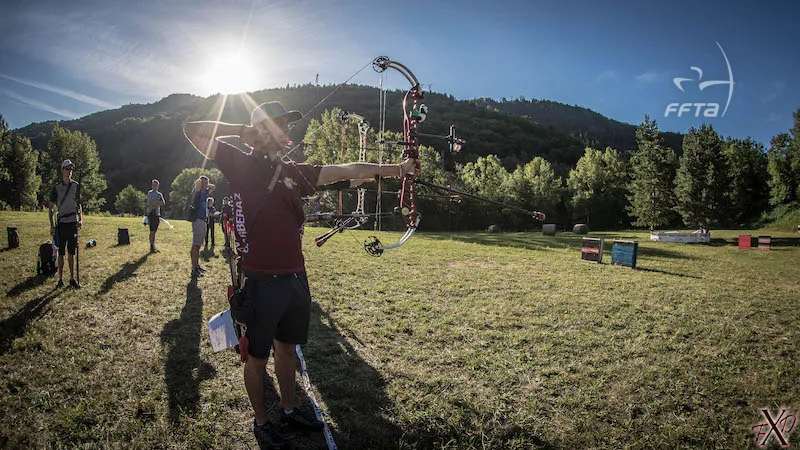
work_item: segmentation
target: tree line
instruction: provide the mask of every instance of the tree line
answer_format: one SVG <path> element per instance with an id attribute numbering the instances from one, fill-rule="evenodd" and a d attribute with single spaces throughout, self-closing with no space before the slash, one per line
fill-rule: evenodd
<path id="1" fill-rule="evenodd" d="M 441 156 L 453 157 L 440 151 L 442 143 L 421 146 L 422 179 L 521 208 L 546 212 L 548 220 L 566 230 L 575 222 L 586 223 L 593 229 L 688 227 L 706 228 L 747 226 L 757 222 L 769 208 L 797 209 L 800 198 L 800 108 L 791 129 L 772 138 L 769 149 L 751 139 L 722 138 L 710 124 L 688 130 L 679 152 L 666 145 L 655 121 L 646 116 L 636 130 L 636 148 L 631 151 L 586 147 L 573 166 L 565 170 L 541 155 L 509 168 L 508 160 L 493 154 L 478 157 L 472 161 L 455 162 L 443 172 Z M 48 201 L 50 187 L 57 182 L 61 160 L 70 159 L 76 164 L 75 179 L 81 178 L 83 200 L 87 211 L 111 210 L 136 214 L 144 214 L 145 194 L 130 184 L 118 192 L 111 206 L 102 194 L 108 186 L 95 143 L 87 134 L 55 126 L 42 152 L 34 149 L 29 138 L 12 132 L 0 115 L 2 138 L 0 149 L 0 206 L 4 209 L 35 209 Z M 475 230 L 494 224 L 508 230 L 533 229 L 539 226 L 531 218 L 502 207 L 465 199 L 451 193 L 428 192 L 420 186 L 417 200 L 424 215 L 424 230 Z M 327 110 L 307 125 L 302 150 L 291 156 L 298 161 L 321 164 L 357 161 L 359 144 L 357 124 L 339 121 L 340 109 Z M 186 168 L 170 182 L 168 210 L 180 211 L 194 179 L 204 173 L 218 184 L 217 197 L 227 196 L 227 183 L 217 169 Z M 385 180 L 379 188 L 372 182 L 365 208 L 375 210 L 379 194 L 384 211 L 397 202 L 391 195 L 400 189 L 397 181 Z M 370 144 L 366 161 L 398 161 L 402 150 L 399 146 Z M 342 193 L 341 208 L 338 193 L 324 196 L 320 204 L 330 209 L 355 209 L 355 188 Z M 383 141 L 403 141 L 399 134 L 387 130 Z M 375 129 L 368 129 L 368 143 L 379 141 Z M 140 184 L 147 185 L 151 179 L 145 177 Z"/>
<path id="2" fill-rule="evenodd" d="M 800 208 L 800 112 L 795 113 L 793 129 L 773 137 L 769 149 L 751 139 L 723 138 L 708 123 L 688 131 L 678 152 L 666 145 L 656 122 L 647 116 L 636 130 L 636 149 L 622 152 L 607 146 L 604 150 L 587 147 L 572 168 L 561 177 L 555 164 L 539 156 L 509 169 L 501 158 L 491 154 L 470 162 L 456 164 L 453 170 L 439 171 L 441 153 L 422 144 L 420 152 L 423 163 L 423 179 L 521 208 L 546 212 L 549 221 L 565 229 L 578 222 L 587 224 L 593 229 L 685 227 L 696 228 L 755 226 L 770 207 Z M 537 224 L 509 208 L 461 199 L 457 196 L 419 191 L 426 229 L 480 229 L 492 224 L 511 230 L 536 228 Z M 306 145 L 300 159 L 319 164 L 356 161 L 358 149 L 356 125 L 339 121 L 339 109 L 324 112 L 319 121 L 313 119 L 304 138 Z M 384 151 L 383 160 L 398 161 L 401 148 L 367 149 L 367 161 L 379 161 L 378 151 Z M 355 209 L 355 196 L 350 189 L 344 208 Z M 383 140 L 402 141 L 401 136 L 389 132 Z M 400 186 L 388 180 L 385 191 L 396 191 Z M 329 208 L 338 206 L 335 196 L 326 200 Z M 375 208 L 378 193 L 373 200 L 367 199 L 367 208 Z M 371 129 L 368 142 L 378 140 Z"/>

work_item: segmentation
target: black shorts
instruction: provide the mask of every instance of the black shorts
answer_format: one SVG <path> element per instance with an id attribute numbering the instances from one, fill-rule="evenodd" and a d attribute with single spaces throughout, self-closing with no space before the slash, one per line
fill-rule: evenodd
<path id="1" fill-rule="evenodd" d="M 274 276 L 255 274 L 247 275 L 245 286 L 246 295 L 250 296 L 254 303 L 255 317 L 252 323 L 248 325 L 246 334 L 249 340 L 249 353 L 253 356 L 260 359 L 268 359 L 273 339 L 284 343 L 293 344 L 303 344 L 307 342 L 311 307 L 311 296 L 307 278 L 305 272 L 295 274 Z"/>
<path id="2" fill-rule="evenodd" d="M 160 216 L 152 212 L 151 213 L 147 215 L 148 219 L 149 228 L 151 232 L 157 231 L 158 228 L 160 224 Z"/>
<path id="3" fill-rule="evenodd" d="M 65 246 L 69 254 L 75 254 L 75 250 L 77 245 L 77 222 L 73 222 L 69 223 L 59 223 L 57 229 L 58 250 L 60 255 L 64 255 Z"/>

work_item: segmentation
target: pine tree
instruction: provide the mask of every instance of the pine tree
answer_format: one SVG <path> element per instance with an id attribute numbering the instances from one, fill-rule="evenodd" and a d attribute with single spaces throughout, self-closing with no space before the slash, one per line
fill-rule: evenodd
<path id="1" fill-rule="evenodd" d="M 39 153 L 32 148 L 30 140 L 20 135 L 16 135 L 9 131 L 6 122 L 0 116 L 0 131 L 2 131 L 2 138 L 0 150 L 0 186 L 1 200 L 17 211 L 22 208 L 34 208 L 37 204 L 37 193 L 40 183 L 40 179 L 36 174 L 36 170 L 39 159 Z"/>
<path id="2" fill-rule="evenodd" d="M 698 226 L 703 229 L 718 225 L 725 221 L 727 212 L 726 203 L 726 193 L 729 183 L 727 164 L 723 152 L 723 146 L 722 141 L 712 126 L 703 124 L 699 130 L 692 128 L 684 138 L 682 155 L 676 177 L 676 184 L 675 191 L 677 204 L 677 208 L 686 226 Z"/>
<path id="3" fill-rule="evenodd" d="M 1 114 L 0 116 L 0 183 L 5 183 L 10 181 L 11 177 L 9 170 L 4 161 L 8 158 L 6 155 L 10 150 L 10 145 L 11 133 L 9 130 L 8 124 Z M 4 190 L 0 192 L 5 192 Z"/>
<path id="4" fill-rule="evenodd" d="M 724 145 L 724 154 L 728 164 L 730 184 L 726 197 L 729 211 L 728 215 L 733 225 L 742 225 L 747 221 L 756 217 L 766 208 L 768 199 L 767 170 L 767 157 L 763 146 L 749 138 L 742 140 L 728 138 Z"/>
<path id="5" fill-rule="evenodd" d="M 647 226 L 650 230 L 669 223 L 674 214 L 675 196 L 672 188 L 675 176 L 675 165 L 676 159 L 674 151 L 664 146 L 656 121 L 645 115 L 645 121 L 637 128 L 636 135 L 638 146 L 631 158 L 631 180 L 628 186 L 629 194 L 628 199 L 630 203 L 627 209 L 630 215 L 638 219 L 632 224 L 638 226 Z"/>
<path id="6" fill-rule="evenodd" d="M 791 139 L 787 133 L 780 133 L 771 139 L 771 143 L 768 155 L 768 167 L 770 194 L 769 204 L 774 205 L 778 205 L 792 202 L 796 199 L 795 195 L 797 187 L 796 177 L 792 170 L 791 157 L 789 150 Z"/>
<path id="7" fill-rule="evenodd" d="M 794 124 L 789 133 L 781 133 L 772 138 L 770 148 L 768 152 L 768 166 L 770 193 L 770 204 L 775 205 L 790 203 L 800 199 L 800 108 L 794 114 Z"/>

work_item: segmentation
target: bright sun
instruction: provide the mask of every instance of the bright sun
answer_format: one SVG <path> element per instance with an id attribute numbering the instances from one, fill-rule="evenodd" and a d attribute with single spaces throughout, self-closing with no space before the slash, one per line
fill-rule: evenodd
<path id="1" fill-rule="evenodd" d="M 208 66 L 201 69 L 200 88 L 207 94 L 234 94 L 259 89 L 257 84 L 255 67 L 251 64 L 250 59 L 246 57 L 244 52 L 237 52 L 227 55 L 219 56 L 212 59 Z"/>

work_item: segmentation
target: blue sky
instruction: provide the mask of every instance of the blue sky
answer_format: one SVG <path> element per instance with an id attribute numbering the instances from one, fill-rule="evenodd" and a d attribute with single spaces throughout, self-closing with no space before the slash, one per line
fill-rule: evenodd
<path id="1" fill-rule="evenodd" d="M 613 119 L 636 124 L 647 114 L 656 119 L 663 130 L 683 132 L 706 121 L 725 136 L 753 138 L 767 145 L 771 137 L 792 127 L 792 113 L 800 107 L 798 32 L 795 24 L 800 8 L 795 2 L 756 2 L 516 1 L 277 1 L 200 0 L 152 1 L 7 1 L 3 5 L 4 26 L 0 29 L 0 112 L 13 128 L 45 120 L 64 120 L 131 103 L 150 103 L 173 93 L 190 93 L 204 96 L 223 91 L 253 90 L 314 81 L 318 73 L 321 84 L 340 84 L 379 54 L 407 64 L 425 87 L 463 99 L 479 97 L 545 99 L 587 107 Z M 694 117 L 695 110 L 664 118 L 668 103 L 719 103 L 718 118 Z M 721 118 L 729 93 L 727 84 L 698 88 L 702 81 L 729 80 L 727 57 L 734 83 L 729 108 Z M 367 68 L 352 81 L 377 86 L 379 76 Z M 672 79 L 687 78 L 681 92 Z M 389 75 L 389 87 L 401 81 Z"/>

